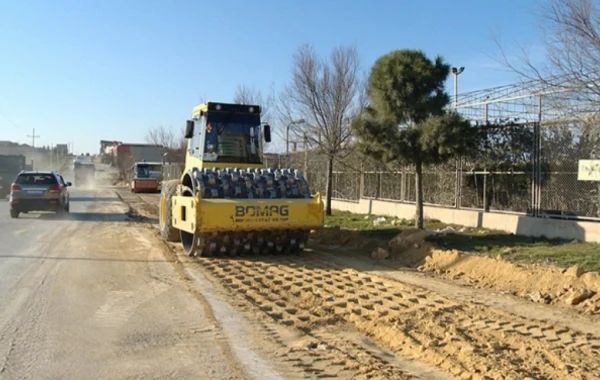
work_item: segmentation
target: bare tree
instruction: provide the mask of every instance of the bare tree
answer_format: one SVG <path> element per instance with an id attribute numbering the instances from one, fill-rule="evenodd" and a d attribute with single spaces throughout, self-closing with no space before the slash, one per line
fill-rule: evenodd
<path id="1" fill-rule="evenodd" d="M 159 126 L 149 130 L 146 135 L 145 139 L 150 144 L 159 145 L 166 148 L 170 161 L 173 161 L 177 163 L 182 163 L 185 161 L 185 157 L 187 146 L 187 142 L 183 135 L 183 131 L 178 134 L 172 129 L 167 128 L 163 126 Z"/>
<path id="2" fill-rule="evenodd" d="M 119 171 L 119 178 L 122 180 L 128 181 L 130 179 L 131 173 L 131 168 L 134 163 L 132 157 L 131 159 L 131 155 L 127 154 L 127 155 L 122 154 L 117 157 L 117 160 L 116 165 Z"/>
<path id="3" fill-rule="evenodd" d="M 266 96 L 259 90 L 254 87 L 251 87 L 241 84 L 236 89 L 233 100 L 233 103 L 259 105 L 261 108 L 261 120 L 267 123 L 271 122 L 272 113 L 271 111 L 275 102 L 274 89 L 272 84 L 269 91 Z M 265 151 L 272 147 L 273 143 L 265 143 L 264 147 Z M 277 128 L 275 128 L 271 124 L 272 133 L 278 134 Z"/>
<path id="4" fill-rule="evenodd" d="M 334 159 L 340 154 L 350 141 L 352 136 L 351 123 L 360 112 L 364 103 L 364 82 L 358 53 L 355 47 L 340 46 L 333 49 L 328 60 L 318 57 L 313 47 L 309 45 L 301 45 L 293 57 L 292 75 L 291 82 L 283 91 L 279 108 L 283 120 L 287 120 L 286 129 L 290 128 L 293 136 L 307 138 L 310 143 L 327 156 L 326 214 L 331 215 L 332 184 Z M 305 120 L 300 124 L 295 124 L 296 128 L 291 129 L 291 121 Z"/>
<path id="5" fill-rule="evenodd" d="M 160 145 L 165 147 L 170 148 L 174 147 L 175 143 L 175 135 L 173 130 L 162 126 L 163 125 L 150 129 L 147 133 L 145 138 L 148 144 Z"/>
<path id="6" fill-rule="evenodd" d="M 568 140 L 560 145 L 569 147 L 571 156 L 576 155 L 580 158 L 597 158 L 598 146 L 600 146 L 600 128 L 598 122 L 600 114 L 600 9 L 596 8 L 599 2 L 590 0 L 544 0 L 535 12 L 540 20 L 546 62 L 542 64 L 534 63 L 526 48 L 521 48 L 521 55 L 511 60 L 497 37 L 496 42 L 501 52 L 500 62 L 526 80 L 534 81 L 529 87 L 536 88 L 535 92 L 547 94 L 543 97 L 543 108 L 551 110 L 555 117 L 563 122 L 551 129 L 556 137 L 567 136 Z M 546 153 L 551 151 L 548 147 L 549 141 L 545 141 Z M 555 149 L 555 157 L 560 156 L 559 149 Z M 552 165 L 560 165 L 556 160 Z M 594 191 L 600 191 L 600 187 Z"/>
<path id="7" fill-rule="evenodd" d="M 535 64 L 526 49 L 521 47 L 521 56 L 514 59 L 509 58 L 497 37 L 495 42 L 500 46 L 501 56 L 500 61 L 510 69 L 526 80 L 533 80 L 541 82 L 548 90 L 569 92 L 569 99 L 598 103 L 600 95 L 600 11 L 595 8 L 593 0 L 546 0 L 539 7 L 537 12 L 541 22 L 541 27 L 546 58 L 546 64 Z"/>
<path id="8" fill-rule="evenodd" d="M 251 87 L 241 84 L 236 89 L 233 100 L 233 103 L 259 105 L 261 108 L 261 121 L 270 122 L 271 110 L 275 100 L 273 93 L 273 89 L 272 85 L 269 92 L 266 96 L 259 90 L 254 87 Z"/>

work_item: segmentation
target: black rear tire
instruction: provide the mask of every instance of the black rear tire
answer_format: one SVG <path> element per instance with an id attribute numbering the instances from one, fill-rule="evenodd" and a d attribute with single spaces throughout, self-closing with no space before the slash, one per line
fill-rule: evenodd
<path id="1" fill-rule="evenodd" d="M 11 218 L 18 218 L 20 213 L 19 211 L 14 209 L 10 209 L 10 214 Z"/>
<path id="2" fill-rule="evenodd" d="M 173 242 L 180 242 L 181 240 L 179 230 L 172 226 L 172 199 L 176 192 L 179 184 L 179 180 L 168 181 L 163 182 L 160 199 L 159 210 L 159 227 L 162 238 L 166 241 Z"/>

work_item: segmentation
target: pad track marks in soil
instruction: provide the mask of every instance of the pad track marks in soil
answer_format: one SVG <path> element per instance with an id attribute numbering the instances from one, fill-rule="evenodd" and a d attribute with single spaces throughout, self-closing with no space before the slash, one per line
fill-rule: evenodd
<path id="1" fill-rule="evenodd" d="M 200 258 L 203 267 L 207 269 L 228 288 L 236 291 L 273 319 L 288 327 L 296 327 L 305 333 L 307 338 L 301 342 L 289 346 L 280 340 L 275 330 L 267 328 L 271 333 L 271 337 L 281 344 L 282 348 L 278 354 L 279 359 L 289 362 L 294 366 L 300 368 L 311 377 L 347 379 L 367 378 L 388 379 L 408 379 L 412 377 L 377 353 L 372 352 L 365 347 L 320 327 L 328 327 L 345 321 L 332 314 L 319 312 L 311 296 L 297 300 L 274 291 L 272 287 L 264 286 L 262 274 L 256 272 L 254 268 L 241 265 L 230 265 L 229 260 L 209 259 Z M 267 275 L 274 284 L 279 282 Z"/>
<path id="2" fill-rule="evenodd" d="M 227 287 L 243 295 L 266 314 L 283 325 L 295 327 L 308 333 L 323 326 L 348 323 L 398 354 L 434 365 L 452 375 L 467 378 L 482 378 L 499 379 L 532 377 L 537 378 L 586 379 L 600 377 L 600 339 L 596 336 L 586 335 L 561 327 L 530 320 L 479 305 L 457 302 L 416 287 L 368 275 L 343 267 L 316 254 L 305 254 L 293 257 L 275 256 L 246 259 L 200 258 L 200 263 Z M 359 364 L 372 369 L 377 376 L 400 376 L 400 369 L 373 363 L 380 359 L 369 357 L 373 362 Z M 343 370 L 351 369 L 351 365 L 340 364 Z"/>
<path id="3" fill-rule="evenodd" d="M 600 379 L 600 342 L 598 334 L 583 334 L 559 325 L 516 316 L 488 306 L 446 297 L 421 288 L 349 269 L 316 253 L 305 252 L 300 255 L 288 256 L 259 256 L 248 258 L 197 258 L 201 265 L 227 288 L 263 311 L 265 315 L 285 326 L 294 327 L 331 346 L 329 352 L 292 348 L 287 348 L 283 355 L 286 360 L 294 360 L 312 376 L 404 378 L 411 377 L 406 372 L 392 366 L 378 355 L 369 353 L 364 344 L 354 344 L 337 336 L 333 330 L 342 330 L 348 324 L 403 357 L 409 357 L 441 369 L 450 374 L 461 378 L 512 379 L 530 378 L 547 379 Z"/>
<path id="4" fill-rule="evenodd" d="M 256 347 L 266 354 L 275 356 L 280 362 L 292 366 L 289 370 L 284 367 L 279 370 L 292 378 L 296 378 L 301 374 L 306 378 L 368 379 L 407 379 L 412 378 L 400 371 L 390 367 L 388 362 L 377 358 L 357 345 L 334 336 L 318 334 L 310 334 L 308 343 L 315 341 L 329 343 L 326 350 L 315 344 L 302 344 L 296 341 L 291 346 L 287 338 L 283 338 L 279 329 L 274 327 L 272 322 L 266 323 L 255 315 L 249 321 L 254 329 L 261 331 L 274 347 Z M 171 245 L 165 242 L 165 257 L 171 262 L 178 273 L 188 287 L 188 291 L 193 294 L 205 305 L 206 300 L 195 287 L 192 280 L 186 273 L 183 262 L 179 261 Z M 216 331 L 221 330 L 219 322 L 210 315 Z M 186 257 L 181 257 L 186 263 L 197 261 Z M 243 302 L 236 305 L 239 309 L 247 309 Z M 224 291 L 230 291 L 231 287 L 225 287 Z M 222 338 L 222 334 L 219 331 L 218 336 Z M 243 296 L 236 292 L 237 296 Z"/>

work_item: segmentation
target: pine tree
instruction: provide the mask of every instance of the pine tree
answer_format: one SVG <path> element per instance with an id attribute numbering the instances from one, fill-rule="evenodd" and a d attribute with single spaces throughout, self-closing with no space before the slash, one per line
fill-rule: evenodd
<path id="1" fill-rule="evenodd" d="M 362 115 L 354 121 L 353 128 L 359 140 L 358 145 L 362 152 L 371 157 L 386 163 L 395 162 L 406 165 L 414 165 L 416 173 L 416 227 L 423 229 L 423 195 L 422 172 L 425 165 L 440 164 L 458 156 L 473 151 L 478 145 L 472 124 L 454 112 L 448 112 L 446 108 L 450 99 L 444 88 L 444 84 L 450 72 L 450 67 L 439 55 L 433 62 L 420 50 L 404 49 L 391 52 L 379 58 L 372 68 L 369 76 L 367 93 L 369 102 Z"/>

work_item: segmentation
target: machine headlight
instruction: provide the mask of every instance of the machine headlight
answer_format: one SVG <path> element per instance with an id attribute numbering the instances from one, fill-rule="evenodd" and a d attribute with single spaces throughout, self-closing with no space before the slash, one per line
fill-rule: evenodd
<path id="1" fill-rule="evenodd" d="M 249 107 L 249 112 L 252 113 L 254 112 L 254 107 Z"/>
<path id="2" fill-rule="evenodd" d="M 218 103 L 215 107 L 215 108 L 217 111 L 221 110 L 221 105 L 219 104 Z"/>

